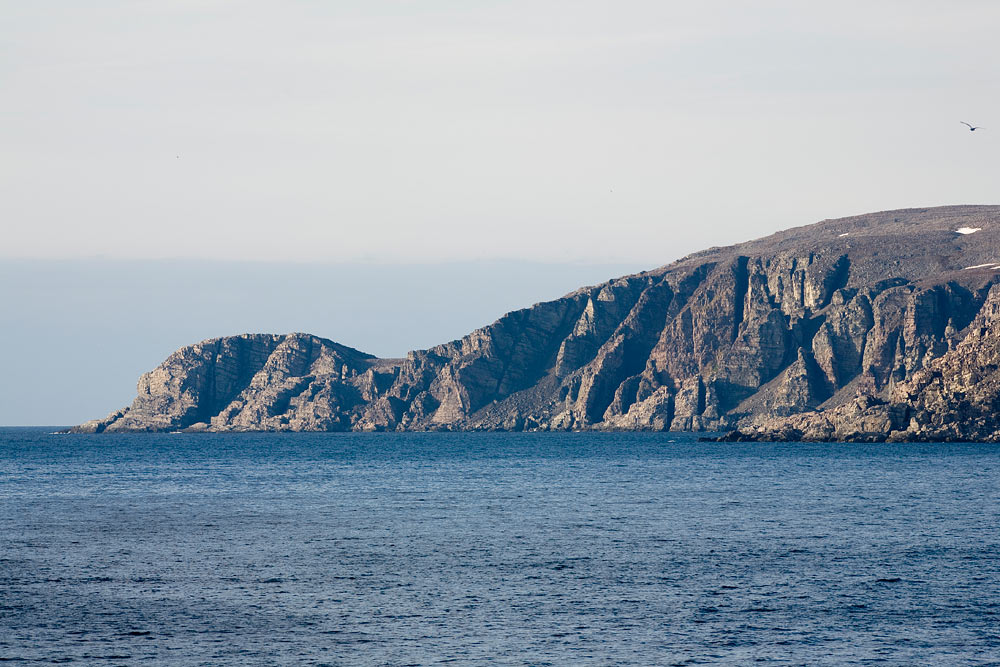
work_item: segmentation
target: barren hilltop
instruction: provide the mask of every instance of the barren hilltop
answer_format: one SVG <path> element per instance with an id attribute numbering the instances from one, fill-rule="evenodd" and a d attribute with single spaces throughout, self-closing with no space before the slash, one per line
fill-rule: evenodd
<path id="1" fill-rule="evenodd" d="M 997 315 L 1000 296 L 1000 206 L 955 206 L 889 211 L 819 222 L 737 245 L 699 252 L 657 269 L 617 279 L 511 313 L 461 339 L 409 353 L 406 359 L 381 359 L 310 334 L 249 334 L 209 340 L 181 349 L 139 380 L 137 397 L 130 406 L 74 429 L 83 432 L 173 431 L 498 430 L 739 430 L 730 438 L 893 439 L 997 439 L 1000 434 L 990 416 L 997 406 Z M 965 397 L 970 384 L 980 389 Z"/>

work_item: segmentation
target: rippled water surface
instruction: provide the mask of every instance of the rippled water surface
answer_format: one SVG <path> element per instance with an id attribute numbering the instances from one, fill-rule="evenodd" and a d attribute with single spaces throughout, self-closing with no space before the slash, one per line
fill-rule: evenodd
<path id="1" fill-rule="evenodd" d="M 677 664 L 1000 664 L 1000 448 L 987 445 L 892 445 L 706 444 L 687 436 L 659 434 L 381 434 L 68 436 L 27 429 L 0 429 L 0 659 L 97 664 L 387 664 L 662 665 Z"/>

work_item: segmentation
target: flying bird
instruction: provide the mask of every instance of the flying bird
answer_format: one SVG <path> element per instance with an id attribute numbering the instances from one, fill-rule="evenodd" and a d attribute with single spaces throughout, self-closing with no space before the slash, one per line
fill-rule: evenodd
<path id="1" fill-rule="evenodd" d="M 974 131 L 977 129 L 986 129 L 979 126 L 974 126 L 964 121 L 960 121 L 960 122 L 968 127 L 970 131 Z"/>

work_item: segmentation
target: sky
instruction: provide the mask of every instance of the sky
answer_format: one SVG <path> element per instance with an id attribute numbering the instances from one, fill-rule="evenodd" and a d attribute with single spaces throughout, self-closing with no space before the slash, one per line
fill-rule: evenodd
<path id="1" fill-rule="evenodd" d="M 6 226 L 0 256 L 11 258 L 186 258 L 312 262 L 506 260 L 661 263 L 710 245 L 727 244 L 816 220 L 891 208 L 962 203 L 995 203 L 995 156 L 1000 134 L 1000 60 L 995 56 L 1000 4 L 992 2 L 848 1 L 828 2 L 513 1 L 99 0 L 85 3 L 53 0 L 7 4 L 1 29 L 0 80 L 3 84 L 0 218 Z M 962 119 L 988 128 L 968 133 Z"/>
<path id="2" fill-rule="evenodd" d="M 0 36 L 0 424 L 68 424 L 104 415 L 131 399 L 137 377 L 179 346 L 216 335 L 304 330 L 389 357 L 458 337 L 508 311 L 628 272 L 662 265 L 704 247 L 734 243 L 820 220 L 878 210 L 952 204 L 995 204 L 1000 140 L 1000 58 L 996 58 L 1000 3 L 973 1 L 611 1 L 145 0 L 6 2 Z M 960 120 L 984 126 L 971 133 Z"/>

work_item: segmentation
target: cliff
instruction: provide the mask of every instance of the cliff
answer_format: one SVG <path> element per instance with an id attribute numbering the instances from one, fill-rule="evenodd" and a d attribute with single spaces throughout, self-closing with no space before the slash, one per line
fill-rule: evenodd
<path id="1" fill-rule="evenodd" d="M 1000 285 L 992 287 L 984 305 L 959 342 L 956 336 L 949 341 L 954 347 L 913 374 L 907 380 L 892 385 L 887 401 L 864 395 L 831 410 L 811 411 L 787 417 L 763 416 L 724 436 L 722 440 L 743 441 L 911 441 L 944 442 L 961 441 L 1000 442 L 1000 298 Z"/>
<path id="2" fill-rule="evenodd" d="M 76 428 L 87 432 L 191 430 L 385 430 L 482 429 L 533 430 L 610 429 L 682 430 L 763 429 L 793 415 L 873 410 L 886 416 L 905 390 L 922 396 L 909 413 L 892 418 L 934 421 L 938 410 L 947 409 L 944 362 L 958 364 L 959 352 L 969 347 L 964 368 L 983 362 L 978 353 L 992 338 L 991 289 L 1000 274 L 1000 206 L 962 206 L 892 211 L 816 223 L 738 245 L 701 251 L 664 267 L 578 290 L 560 299 L 513 312 L 457 341 L 410 353 L 406 359 L 380 359 L 312 335 L 244 335 L 206 341 L 178 351 L 141 379 L 133 405 Z M 884 429 L 884 421 L 859 426 Z"/>

